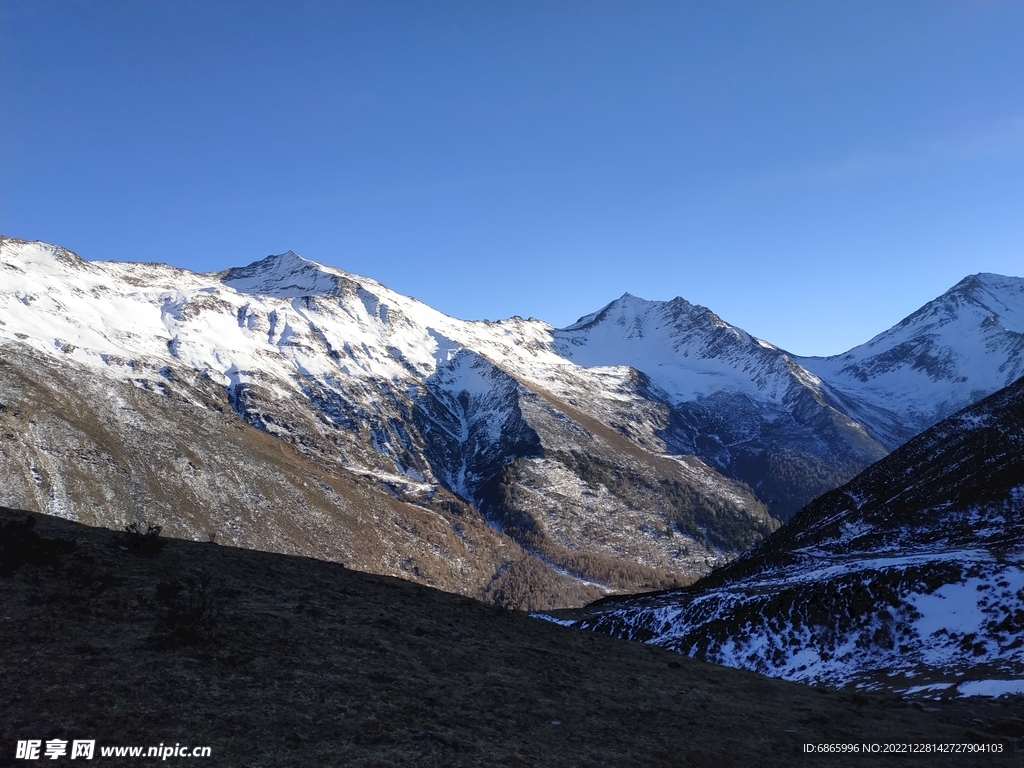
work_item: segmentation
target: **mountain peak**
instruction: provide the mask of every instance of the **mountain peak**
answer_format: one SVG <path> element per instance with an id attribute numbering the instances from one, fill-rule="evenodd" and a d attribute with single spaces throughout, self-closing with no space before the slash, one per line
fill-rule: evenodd
<path id="1" fill-rule="evenodd" d="M 1002 288 L 1006 286 L 1019 285 L 1024 278 L 985 272 L 981 272 L 967 276 L 950 289 L 950 292 L 960 290 L 968 290 L 980 288 Z"/>
<path id="2" fill-rule="evenodd" d="M 974 318 L 971 322 L 990 317 L 999 327 L 1015 333 L 1024 333 L 1024 278 L 990 273 L 977 273 L 966 277 L 940 296 L 929 302 L 900 322 L 895 328 L 937 324 L 944 325 L 957 317 Z"/>
<path id="3" fill-rule="evenodd" d="M 271 255 L 243 267 L 231 268 L 224 273 L 221 282 L 240 292 L 287 298 L 308 295 L 336 293 L 339 274 L 290 250 L 281 254 Z"/>
<path id="4" fill-rule="evenodd" d="M 303 257 L 292 249 L 280 254 L 271 254 L 262 259 L 252 262 L 244 267 L 237 267 L 229 269 L 229 279 L 230 273 L 251 272 L 256 273 L 279 272 L 308 266 L 321 267 L 317 263 Z"/>

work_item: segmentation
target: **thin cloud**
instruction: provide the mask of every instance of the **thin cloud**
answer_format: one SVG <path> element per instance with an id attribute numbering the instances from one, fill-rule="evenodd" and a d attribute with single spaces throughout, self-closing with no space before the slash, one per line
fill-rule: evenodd
<path id="1" fill-rule="evenodd" d="M 780 185 L 796 183 L 842 181 L 879 176 L 909 170 L 923 169 L 940 165 L 986 159 L 1024 157 L 1024 116 L 1014 116 L 986 124 L 967 136 L 951 137 L 920 143 L 901 152 L 867 152 L 855 153 L 831 162 L 812 165 L 795 171 L 772 175 L 761 180 L 767 185 Z"/>

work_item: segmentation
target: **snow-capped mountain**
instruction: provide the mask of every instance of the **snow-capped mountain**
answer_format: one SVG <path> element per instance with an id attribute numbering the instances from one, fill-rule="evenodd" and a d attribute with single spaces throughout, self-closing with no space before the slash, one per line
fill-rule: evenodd
<path id="1" fill-rule="evenodd" d="M 308 481 L 263 488 L 292 458 L 285 456 L 229 474 L 213 473 L 227 431 L 193 429 L 206 411 L 289 444 L 314 467 L 393 497 L 413 509 L 379 516 L 376 547 L 389 553 L 375 568 L 370 557 L 345 562 L 450 587 L 469 571 L 476 582 L 456 589 L 507 603 L 528 606 L 566 595 L 564 580 L 583 585 L 573 602 L 608 591 L 686 583 L 778 526 L 750 491 L 691 457 L 668 457 L 646 450 L 534 382 L 570 365 L 552 350 L 550 325 L 516 318 L 498 323 L 458 321 L 371 281 L 285 254 L 221 274 L 200 275 L 158 264 L 90 263 L 56 246 L 5 240 L 0 251 L 0 361 L 10 373 L 0 399 L 10 424 L 3 441 L 6 503 L 112 526 L 145 512 L 166 522 L 168 532 L 258 546 L 340 558 L 361 548 L 343 519 L 331 537 L 322 527 L 332 516 L 329 500 L 302 493 Z M 497 547 L 473 521 L 500 538 L 505 555 L 487 555 L 493 570 L 465 564 L 467 552 Z M 123 494 L 90 489 L 88 476 L 100 466 Z M 612 398 L 616 391 L 581 368 L 575 375 Z M 320 522 L 301 536 L 278 518 Z M 442 516 L 428 526 L 421 520 L 424 508 Z M 159 470 L 148 467 L 147 453 L 164 457 Z M 312 470 L 305 463 L 290 473 L 302 479 Z M 39 401 L 38 388 L 57 390 Z M 449 575 L 436 572 L 451 557 Z M 521 560 L 523 545 L 533 561 Z"/>
<path id="2" fill-rule="evenodd" d="M 983 274 L 969 277 L 883 334 L 841 356 L 802 359 L 727 323 L 708 309 L 678 298 L 668 302 L 651 302 L 626 295 L 565 329 L 554 331 L 555 347 L 565 358 L 593 370 L 631 371 L 635 397 L 665 405 L 668 415 L 663 424 L 634 423 L 628 406 L 615 412 L 615 423 L 640 440 L 661 439 L 665 452 L 693 454 L 725 474 L 748 483 L 778 518 L 785 520 L 810 499 L 840 484 L 914 435 L 952 413 L 1024 375 L 1024 279 Z"/>
<path id="3" fill-rule="evenodd" d="M 836 359 L 799 359 L 682 299 L 652 303 L 627 295 L 563 330 L 536 320 L 461 322 L 371 280 L 311 262 L 291 252 L 216 274 L 198 274 L 160 264 L 88 262 L 55 245 L 0 239 L 0 361 L 12 372 L 2 401 L 29 400 L 29 386 L 70 386 L 75 391 L 59 393 L 69 409 L 47 415 L 70 423 L 76 396 L 86 399 L 105 435 L 85 430 L 96 452 L 132 434 L 138 421 L 156 417 L 183 452 L 196 412 L 210 412 L 288 444 L 313 467 L 441 515 L 457 539 L 464 514 L 475 515 L 532 556 L 536 567 L 606 589 L 651 588 L 690 581 L 762 538 L 812 496 L 841 484 L 894 446 L 910 405 L 922 423 L 963 396 L 975 399 L 998 388 L 1021 366 L 1019 315 L 987 308 L 1019 304 L 1024 291 L 1020 278 L 1003 278 L 985 294 L 986 348 L 968 333 L 979 294 L 968 290 L 949 313 L 962 332 L 935 335 L 934 324 L 910 324 L 888 349 L 906 350 L 930 333 L 933 354 L 950 362 L 927 373 L 935 386 L 911 404 L 917 373 L 888 375 L 894 390 L 869 386 Z M 2 443 L 10 484 L 0 502 L 71 516 L 84 515 L 80 485 L 65 481 L 73 472 L 85 477 L 95 464 L 67 452 L 41 470 L 58 445 L 13 428 Z M 213 479 L 172 472 L 146 474 L 118 463 L 140 488 L 132 493 L 173 520 L 177 512 L 161 506 L 170 482 L 186 495 L 214 504 Z M 115 384 L 136 388 L 133 405 L 102 408 Z M 217 451 L 212 431 L 192 453 Z M 110 515 L 129 515 L 128 502 L 118 495 Z M 514 570 L 505 559 L 491 576 L 498 581 Z M 417 541 L 420 524 L 395 524 Z M 401 575 L 425 571 L 427 565 L 406 564 Z M 182 525 L 182 534 L 195 535 L 205 524 Z M 267 547 L 286 546 L 267 533 Z M 345 549 L 317 539 L 316 548 Z"/>
<path id="4" fill-rule="evenodd" d="M 873 436 L 891 450 L 936 422 L 991 393 L 993 382 L 1005 387 L 1024 374 L 1024 282 L 1021 278 L 982 273 L 970 276 L 884 333 L 844 354 L 826 358 L 796 358 L 802 366 L 828 382 L 842 395 L 846 411 L 867 425 Z"/>
<path id="5" fill-rule="evenodd" d="M 637 422 L 631 418 L 632 401 L 615 411 L 616 425 L 630 424 L 634 439 L 656 441 L 666 453 L 696 455 L 720 472 L 748 483 L 778 518 L 785 520 L 808 500 L 846 480 L 888 452 L 867 426 L 851 418 L 843 408 L 843 395 L 801 365 L 794 356 L 723 321 L 710 310 L 678 298 L 666 303 L 646 301 L 627 294 L 594 314 L 553 333 L 556 348 L 565 358 L 589 369 L 617 371 L 624 378 L 630 376 L 633 399 L 661 404 L 666 415 L 661 423 Z"/>
<path id="6" fill-rule="evenodd" d="M 970 694 L 1024 693 L 1024 378 L 918 435 L 846 485 L 819 498 L 756 549 L 688 589 L 630 598 L 608 598 L 559 621 L 655 644 L 715 662 L 794 680 L 881 689 Z"/>

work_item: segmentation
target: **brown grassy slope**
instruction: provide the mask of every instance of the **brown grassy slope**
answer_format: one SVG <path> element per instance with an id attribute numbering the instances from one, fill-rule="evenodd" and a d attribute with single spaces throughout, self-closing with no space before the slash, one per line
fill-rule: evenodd
<path id="1" fill-rule="evenodd" d="M 476 511 L 439 489 L 434 509 L 397 499 L 374 483 L 344 470 L 331 471 L 303 454 L 297 447 L 248 425 L 234 416 L 223 389 L 201 378 L 168 381 L 165 394 L 106 379 L 70 366 L 61 369 L 33 351 L 5 344 L 0 357 L 0 504 L 34 509 L 92 525 L 118 527 L 141 517 L 164 526 L 167 535 L 204 541 L 214 535 L 219 543 L 340 562 L 354 569 L 400 576 L 434 587 L 516 607 L 545 608 L 584 604 L 599 597 L 600 591 L 558 573 L 488 525 Z"/>
<path id="2" fill-rule="evenodd" d="M 800 755 L 804 742 L 996 742 L 992 731 L 1020 724 L 996 703 L 968 733 L 957 711 L 925 712 L 894 699 L 817 689 L 701 663 L 657 649 L 553 625 L 405 581 L 350 571 L 336 563 L 180 540 L 149 556 L 120 550 L 115 532 L 34 514 L 36 535 L 77 540 L 77 547 L 54 564 L 25 563 L 0 580 L 0 765 L 26 765 L 12 759 L 17 738 L 95 738 L 99 745 L 209 744 L 214 756 L 203 765 L 248 766 L 827 766 L 852 764 L 849 758 Z M 188 579 L 210 581 L 196 593 L 219 603 L 219 616 L 183 632 Z M 930 757 L 919 760 L 888 757 L 866 763 L 974 766 L 1019 764 L 1016 757 Z M 0 524 L 24 520 L 26 513 L 0 508 Z"/>

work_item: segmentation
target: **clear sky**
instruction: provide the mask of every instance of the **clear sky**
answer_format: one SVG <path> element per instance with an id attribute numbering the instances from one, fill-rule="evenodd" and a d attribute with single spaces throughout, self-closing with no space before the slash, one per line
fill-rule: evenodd
<path id="1" fill-rule="evenodd" d="M 1023 2 L 457 2 L 169 2 L 2 0 L 0 4 L 0 233 L 62 244 L 88 259 L 162 261 L 200 271 L 217 270 L 292 249 L 309 258 L 369 277 L 464 319 L 534 316 L 563 327 L 627 291 L 649 299 L 685 298 L 710 307 L 728 321 L 797 354 L 834 354 L 867 340 L 972 272 L 1023 273 L 1024 267 L 1024 6 Z"/>

